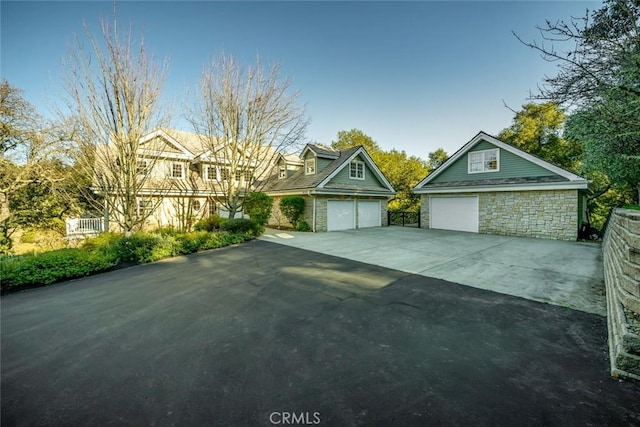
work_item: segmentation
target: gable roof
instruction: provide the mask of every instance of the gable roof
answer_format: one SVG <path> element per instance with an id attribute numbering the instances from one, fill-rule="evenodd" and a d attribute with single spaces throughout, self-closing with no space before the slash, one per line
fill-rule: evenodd
<path id="1" fill-rule="evenodd" d="M 337 159 L 340 155 L 340 151 L 337 151 L 327 147 L 316 144 L 307 144 L 299 157 L 304 158 L 307 152 L 307 151 L 311 151 L 318 157 L 333 159 Z"/>
<path id="2" fill-rule="evenodd" d="M 471 191 L 476 187 L 489 188 L 495 190 L 502 186 L 512 186 L 531 187 L 549 189 L 554 188 L 577 189 L 587 189 L 587 179 L 506 143 L 487 133 L 481 131 L 457 151 L 435 170 L 414 187 L 413 191 L 417 193 L 425 193 L 432 189 L 441 188 L 443 193 L 445 188 L 462 188 L 466 191 Z M 538 166 L 554 174 L 554 177 L 542 177 L 482 179 L 471 181 L 463 181 L 440 183 L 431 183 L 434 179 L 461 158 L 481 141 L 485 141 L 497 147 L 513 154 Z"/>
<path id="3" fill-rule="evenodd" d="M 156 138 L 161 138 L 176 149 L 179 153 L 171 153 L 172 156 L 188 159 L 192 158 L 197 151 L 191 151 L 196 147 L 192 147 L 189 150 L 183 143 L 178 141 L 175 137 L 163 129 L 158 129 L 154 131 L 141 138 L 140 143 L 142 150 L 146 150 L 144 144 Z M 162 152 L 158 152 L 154 150 L 150 151 L 155 155 L 163 154 Z"/>
<path id="4" fill-rule="evenodd" d="M 269 179 L 263 190 L 268 193 L 279 192 L 295 192 L 310 191 L 314 193 L 338 194 L 341 192 L 349 193 L 351 191 L 369 192 L 379 194 L 383 192 L 385 196 L 395 194 L 395 191 L 389 182 L 379 169 L 373 160 L 362 146 L 357 146 L 345 150 L 337 151 L 330 151 L 320 148 L 336 158 L 324 168 L 311 175 L 306 175 L 303 167 L 288 179 L 278 179 L 277 175 L 272 174 Z M 385 187 L 382 191 L 379 187 L 373 188 L 368 188 L 357 182 L 352 186 L 334 186 L 326 187 L 330 180 L 346 167 L 359 155 L 363 158 L 380 183 Z M 317 154 L 317 145 L 308 144 L 303 150 L 301 156 L 310 150 Z"/>

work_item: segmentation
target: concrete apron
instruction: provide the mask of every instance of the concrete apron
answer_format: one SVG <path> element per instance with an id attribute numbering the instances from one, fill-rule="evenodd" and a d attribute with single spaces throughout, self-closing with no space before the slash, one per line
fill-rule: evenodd
<path id="1" fill-rule="evenodd" d="M 397 227 L 374 228 L 322 233 L 306 233 L 268 229 L 260 239 L 370 264 L 492 291 L 599 315 L 606 316 L 606 308 L 601 249 L 599 243 L 569 242 L 540 239 Z"/>

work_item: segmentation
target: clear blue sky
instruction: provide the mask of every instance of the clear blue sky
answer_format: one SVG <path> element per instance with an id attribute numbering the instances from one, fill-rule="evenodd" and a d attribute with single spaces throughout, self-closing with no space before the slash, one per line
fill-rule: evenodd
<path id="1" fill-rule="evenodd" d="M 441 147 L 451 154 L 481 130 L 495 134 L 510 124 L 513 114 L 502 103 L 518 109 L 545 76 L 555 74 L 555 65 L 545 62 L 538 54 L 519 43 L 510 32 L 515 31 L 526 40 L 541 39 L 535 27 L 549 20 L 567 19 L 601 7 L 601 2 L 483 1 L 461 2 L 190 2 L 121 1 L 117 5 L 119 24 L 133 24 L 135 33 L 144 32 L 145 47 L 159 58 L 169 57 L 170 69 L 165 86 L 168 96 L 180 102 L 188 88 L 195 87 L 204 65 L 224 50 L 247 64 L 259 53 L 266 62 L 278 61 L 300 91 L 312 122 L 307 136 L 310 141 L 329 144 L 340 130 L 357 128 L 371 136 L 385 149 L 397 148 L 426 159 L 429 152 Z M 25 98 L 45 114 L 60 94 L 61 62 L 75 34 L 82 34 L 83 19 L 97 34 L 100 18 L 112 16 L 114 2 L 19 2 L 1 1 L 0 5 L 1 21 L 1 77 L 24 91 Z M 190 131 L 177 110 L 175 127 Z"/>

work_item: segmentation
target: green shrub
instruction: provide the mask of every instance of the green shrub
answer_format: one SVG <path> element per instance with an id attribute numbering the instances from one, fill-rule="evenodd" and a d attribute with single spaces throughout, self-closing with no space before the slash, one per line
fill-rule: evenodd
<path id="1" fill-rule="evenodd" d="M 246 195 L 244 202 L 244 206 L 245 210 L 253 221 L 260 226 L 266 226 L 272 211 L 273 199 L 265 193 L 261 192 L 251 192 Z"/>
<path id="2" fill-rule="evenodd" d="M 255 232 L 256 228 L 256 223 L 249 219 L 243 218 L 233 218 L 235 219 L 230 219 L 221 224 L 221 230 L 226 231 L 232 233 L 251 233 Z"/>
<path id="3" fill-rule="evenodd" d="M 302 217 L 304 213 L 305 201 L 303 197 L 297 196 L 284 196 L 280 201 L 279 207 L 284 216 L 288 219 L 292 226 L 297 227 L 298 223 Z"/>
<path id="4" fill-rule="evenodd" d="M 38 234 L 34 231 L 28 231 L 24 232 L 20 239 L 22 243 L 36 243 L 37 235 Z"/>
<path id="5" fill-rule="evenodd" d="M 212 232 L 216 230 L 220 229 L 221 223 L 221 219 L 218 215 L 214 215 L 207 218 L 204 218 L 198 221 L 194 226 L 194 231 L 203 231 Z"/>
<path id="6" fill-rule="evenodd" d="M 310 228 L 309 224 L 305 221 L 300 221 L 296 227 L 296 230 L 299 231 L 304 231 L 302 232 L 310 231 L 311 228 Z"/>
<path id="7" fill-rule="evenodd" d="M 23 286 L 30 286 L 49 285 L 59 281 L 83 276 L 112 267 L 113 262 L 97 252 L 93 253 L 83 249 L 75 248 L 68 248 L 45 252 L 40 254 L 3 260 L 1 268 L 2 274 L 0 280 L 3 290 Z"/>

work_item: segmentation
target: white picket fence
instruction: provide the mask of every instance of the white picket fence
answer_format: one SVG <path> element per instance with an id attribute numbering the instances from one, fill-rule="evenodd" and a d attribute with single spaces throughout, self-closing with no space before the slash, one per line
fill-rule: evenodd
<path id="1" fill-rule="evenodd" d="M 104 231 L 104 218 L 66 218 L 66 237 L 69 238 L 85 237 L 98 235 Z"/>

